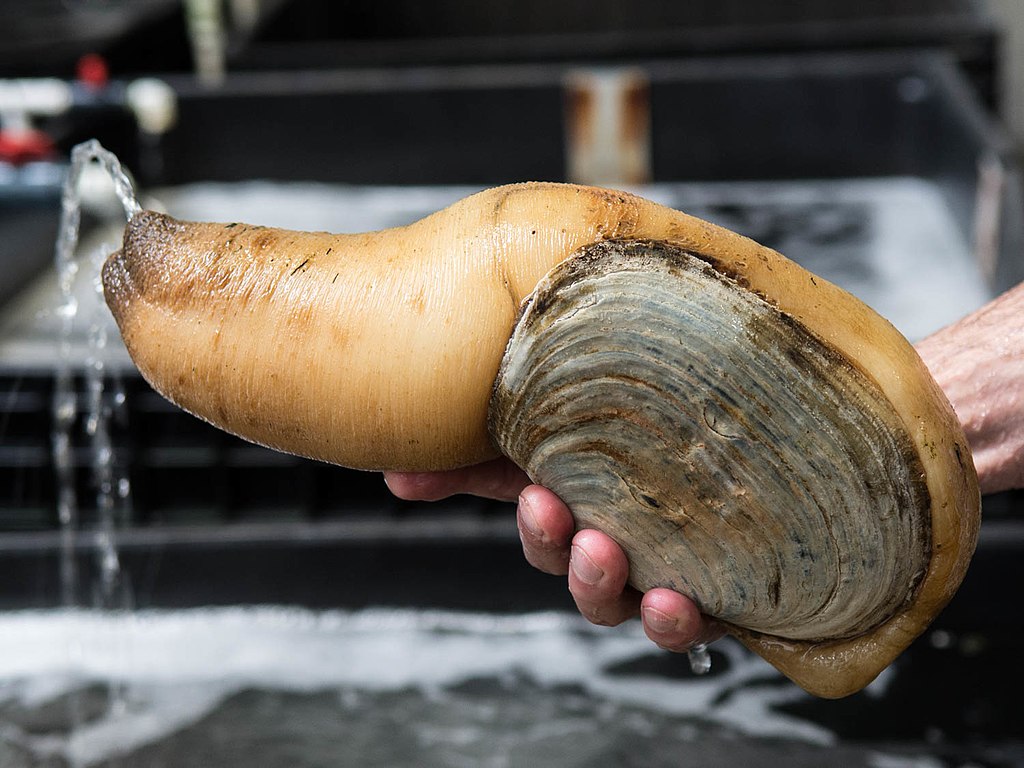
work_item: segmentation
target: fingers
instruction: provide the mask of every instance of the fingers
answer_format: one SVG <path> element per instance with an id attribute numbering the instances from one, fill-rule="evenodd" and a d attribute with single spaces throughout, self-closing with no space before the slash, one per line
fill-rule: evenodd
<path id="1" fill-rule="evenodd" d="M 666 650 L 685 652 L 698 643 L 708 643 L 724 634 L 721 626 L 701 615 L 696 605 L 685 596 L 667 589 L 655 589 L 642 596 L 627 584 L 629 568 L 626 556 L 614 540 L 595 530 L 582 531 L 573 536 L 574 522 L 570 511 L 554 493 L 540 486 L 530 485 L 519 496 L 518 523 L 525 556 L 530 564 L 546 573 L 569 576 L 569 588 L 582 615 L 594 624 L 613 626 L 640 614 L 647 637 Z"/>
<path id="2" fill-rule="evenodd" d="M 711 642 L 724 634 L 724 629 L 717 623 L 703 616 L 695 604 L 688 598 L 671 590 L 658 588 L 651 590 L 644 595 L 641 604 L 640 612 L 645 632 L 654 643 L 667 651 L 684 652 L 698 644 Z"/>
<path id="3" fill-rule="evenodd" d="M 526 474 L 508 459 L 500 458 L 479 465 L 441 472 L 384 472 L 384 479 L 390 491 L 399 498 L 407 500 L 435 501 L 457 494 L 469 494 L 504 501 L 513 501 L 530 481 Z"/>
<path id="4" fill-rule="evenodd" d="M 642 597 L 637 591 L 627 586 L 628 562 L 621 548 L 609 537 L 595 530 L 580 531 L 573 539 L 569 563 L 569 589 L 581 614 L 595 625 L 615 626 L 637 615 Z"/>
<path id="5" fill-rule="evenodd" d="M 571 512 L 555 494 L 540 486 L 532 485 L 524 488 L 519 497 L 517 520 L 525 557 L 530 564 L 541 571 L 555 575 L 564 575 L 568 573 L 570 545 L 575 526 Z"/>
<path id="6" fill-rule="evenodd" d="M 613 626 L 637 615 L 640 602 L 640 594 L 626 586 L 628 562 L 620 547 L 609 537 L 595 530 L 582 531 L 573 536 L 575 524 L 570 511 L 554 493 L 540 486 L 530 485 L 519 496 L 518 523 L 525 556 L 530 564 L 546 573 L 569 576 L 569 588 L 581 613 L 592 623 Z"/>
<path id="7" fill-rule="evenodd" d="M 431 501 L 462 493 L 509 501 L 518 499 L 517 520 L 525 557 L 531 565 L 547 573 L 568 576 L 569 589 L 582 615 L 594 624 L 614 626 L 640 614 L 646 635 L 660 647 L 669 651 L 686 652 L 696 644 L 710 642 L 725 634 L 721 625 L 701 615 L 696 605 L 685 596 L 667 589 L 654 589 L 643 595 L 627 584 L 629 565 L 625 554 L 613 539 L 595 530 L 583 530 L 574 535 L 575 523 L 570 511 L 554 493 L 540 486 L 530 484 L 527 475 L 507 459 L 498 459 L 487 463 L 451 471 L 418 473 L 387 472 L 384 479 L 392 493 L 401 499 Z"/>

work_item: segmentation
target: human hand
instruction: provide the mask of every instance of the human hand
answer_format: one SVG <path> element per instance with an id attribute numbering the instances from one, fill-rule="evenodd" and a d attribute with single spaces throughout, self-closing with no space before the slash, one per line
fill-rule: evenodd
<path id="1" fill-rule="evenodd" d="M 918 352 L 951 403 L 970 443 L 982 493 L 993 493 L 1016 488 L 1024 488 L 1024 282 L 965 318 L 937 332 L 917 345 Z"/>
<path id="2" fill-rule="evenodd" d="M 498 459 L 477 466 L 441 472 L 423 473 L 385 472 L 385 480 L 394 496 L 409 500 L 436 501 L 458 493 L 464 493 L 501 500 L 518 502 L 517 522 L 525 556 L 530 564 L 546 573 L 568 576 L 569 589 L 582 615 L 596 625 L 615 626 L 639 614 L 647 636 L 661 648 L 684 653 L 696 644 L 710 642 L 724 634 L 721 626 L 700 614 L 695 604 L 685 596 L 668 589 L 654 589 L 642 594 L 627 584 L 628 562 L 625 554 L 614 540 L 597 530 L 582 530 L 574 533 L 575 523 L 567 506 L 550 490 L 531 483 L 526 474 L 508 459 Z"/>

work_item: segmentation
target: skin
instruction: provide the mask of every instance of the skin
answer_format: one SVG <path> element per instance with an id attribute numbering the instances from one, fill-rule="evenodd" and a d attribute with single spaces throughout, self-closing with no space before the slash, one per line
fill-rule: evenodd
<path id="1" fill-rule="evenodd" d="M 701 615 L 691 600 L 668 589 L 654 589 L 642 594 L 627 585 L 628 561 L 614 540 L 596 530 L 576 530 L 570 511 L 553 492 L 531 483 L 525 473 L 506 459 L 500 459 L 457 470 L 431 473 L 384 473 L 390 491 L 402 499 L 434 501 L 461 493 L 517 502 L 517 524 L 527 562 L 545 573 L 568 577 L 568 587 L 581 614 L 594 624 L 614 626 L 639 615 L 648 638 L 663 649 L 680 653 L 725 634 L 717 623 Z M 935 333 L 916 346 L 922 360 L 952 404 L 972 449 L 981 490 L 984 495 L 1024 487 L 1024 284 L 1019 285 L 967 317 Z"/>
<path id="2" fill-rule="evenodd" d="M 971 446 L 982 492 L 989 493 L 1024 487 L 1024 282 L 962 320 L 937 332 L 917 345 L 918 352 L 953 406 Z"/>

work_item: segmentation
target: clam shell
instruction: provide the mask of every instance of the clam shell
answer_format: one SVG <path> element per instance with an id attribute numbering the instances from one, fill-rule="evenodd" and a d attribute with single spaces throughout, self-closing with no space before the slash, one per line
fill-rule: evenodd
<path id="1" fill-rule="evenodd" d="M 639 590 L 666 586 L 693 597 L 703 612 L 732 625 L 742 636 L 758 635 L 793 647 L 866 635 L 912 602 L 931 559 L 931 500 L 918 450 L 889 399 L 857 363 L 701 257 L 665 242 L 617 242 L 589 245 L 553 270 L 528 299 L 503 358 L 490 405 L 489 428 L 499 448 L 539 483 L 554 490 L 572 510 L 579 527 L 597 527 L 619 541 L 629 558 L 631 581 Z"/>

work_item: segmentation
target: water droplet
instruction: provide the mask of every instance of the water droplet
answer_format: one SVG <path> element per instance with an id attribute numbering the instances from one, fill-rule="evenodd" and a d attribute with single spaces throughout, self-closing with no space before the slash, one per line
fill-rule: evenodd
<path id="1" fill-rule="evenodd" d="M 63 319 L 73 319 L 77 315 L 78 309 L 78 302 L 74 297 L 68 296 L 62 304 L 57 307 L 56 314 Z"/>
<path id="2" fill-rule="evenodd" d="M 697 675 L 702 675 L 709 672 L 711 668 L 711 657 L 706 644 L 701 643 L 692 647 L 688 653 L 689 662 L 692 672 Z"/>
<path id="3" fill-rule="evenodd" d="M 120 565 L 117 552 L 112 543 L 108 540 L 103 543 L 103 553 L 101 561 L 104 576 L 108 578 L 116 574 L 120 571 Z"/>
<path id="4" fill-rule="evenodd" d="M 937 649 L 948 649 L 954 644 L 954 638 L 952 634 L 945 630 L 935 630 L 930 637 L 931 645 Z"/>
<path id="5" fill-rule="evenodd" d="M 58 514 L 61 524 L 65 526 L 69 525 L 73 522 L 74 512 L 73 508 L 66 495 L 61 495 L 58 501 Z"/>
<path id="6" fill-rule="evenodd" d="M 73 391 L 60 390 L 55 392 L 53 408 L 54 416 L 57 423 L 58 427 L 69 427 L 75 419 L 77 410 L 76 397 Z"/>

